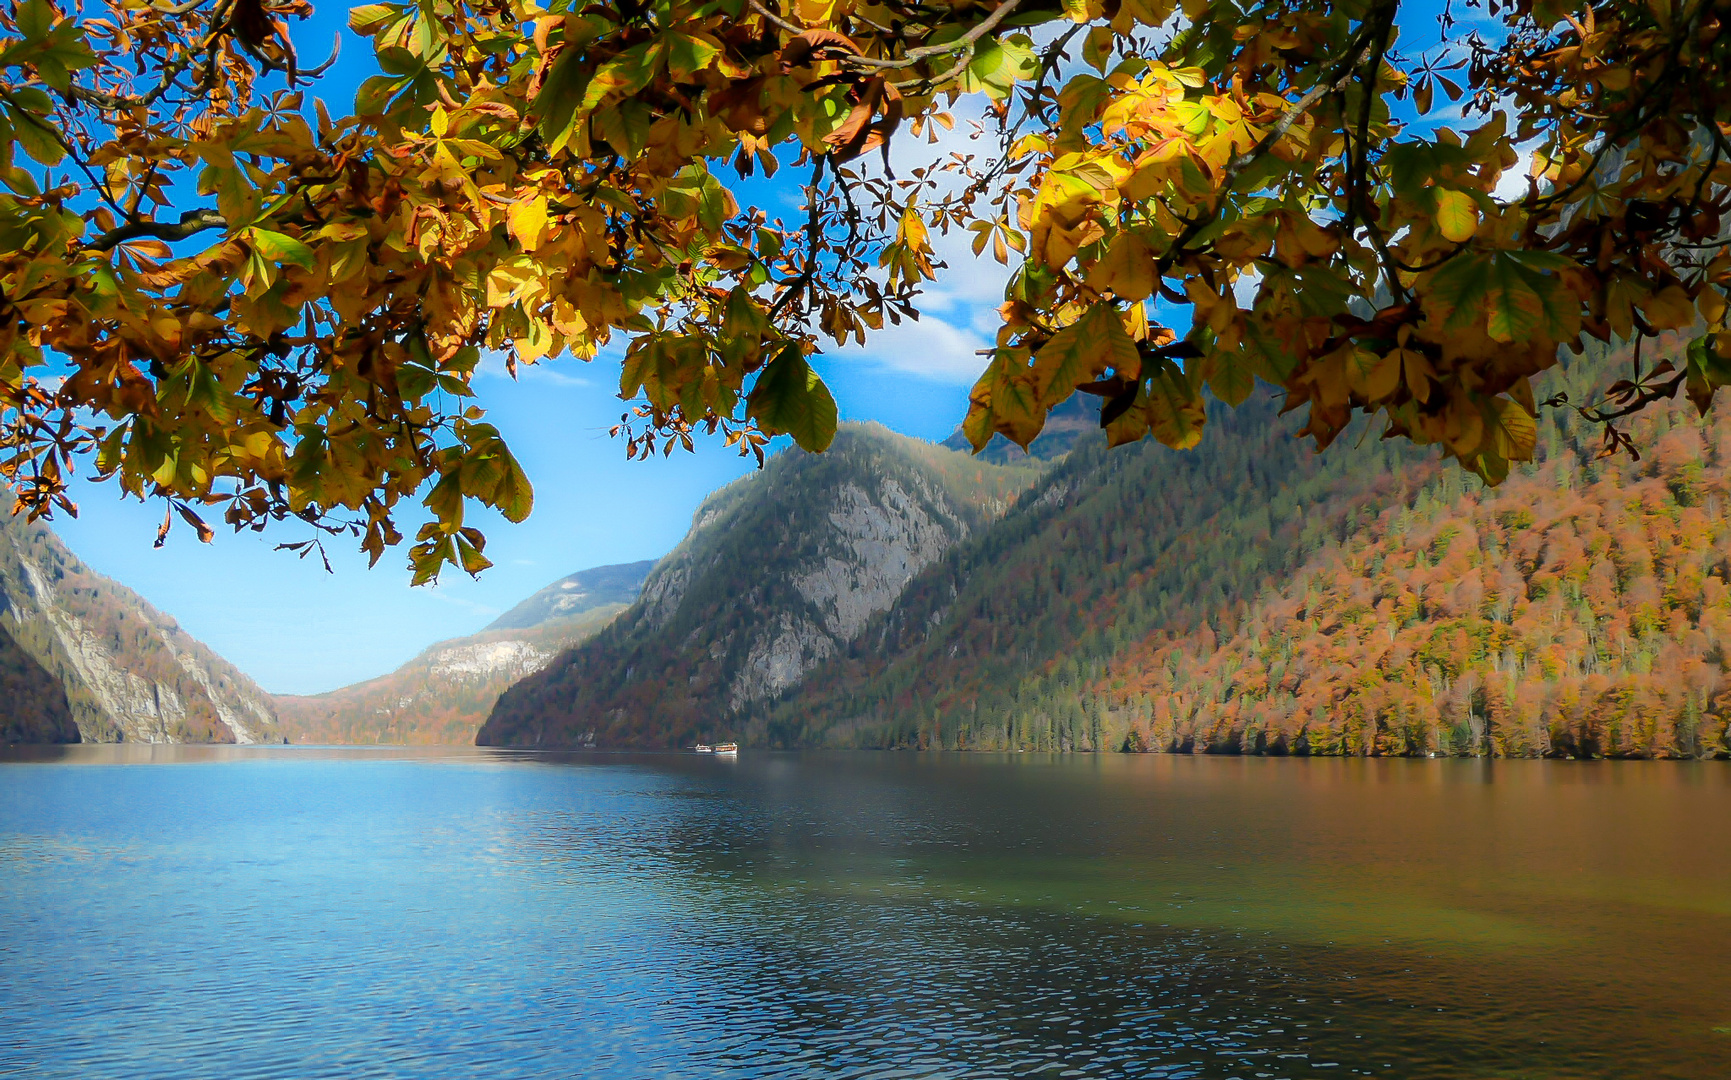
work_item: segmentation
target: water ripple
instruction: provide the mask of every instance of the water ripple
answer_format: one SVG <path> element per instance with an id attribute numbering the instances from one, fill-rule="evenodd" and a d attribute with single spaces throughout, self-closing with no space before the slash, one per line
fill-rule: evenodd
<path id="1" fill-rule="evenodd" d="M 1326 1075 L 1715 1078 L 1731 1039 L 1712 1032 L 1728 994 L 1725 920 L 1711 902 L 1676 903 L 1726 882 L 1724 835 L 1731 785 L 1699 782 L 1669 813 L 1699 829 L 1692 864 L 1666 849 L 1664 814 L 1612 874 L 1582 877 L 1582 849 L 1508 846 L 1512 823 L 1542 824 L 1544 811 L 1514 787 L 1502 812 L 1439 823 L 1418 771 L 1412 787 L 1310 783 L 1311 774 L 1262 772 L 1235 787 L 1216 772 L 1102 775 L 1096 762 L 1045 770 L 979 761 L 913 767 L 872 757 L 695 762 L 680 758 L 563 761 L 483 754 L 431 757 L 206 755 L 190 768 L 0 764 L 0 1075 L 40 1078 L 774 1078 L 1288 1078 Z M 1575 825 L 1613 836 L 1657 796 L 1640 786 L 1567 803 Z M 1426 858 L 1384 820 L 1417 822 Z"/>

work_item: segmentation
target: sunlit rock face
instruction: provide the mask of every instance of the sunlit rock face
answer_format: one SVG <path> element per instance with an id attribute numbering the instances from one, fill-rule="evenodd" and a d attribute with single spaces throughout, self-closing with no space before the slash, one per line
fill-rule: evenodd
<path id="1" fill-rule="evenodd" d="M 846 425 L 829 451 L 819 456 L 788 450 L 763 469 L 714 493 L 697 511 L 686 539 L 651 571 L 637 603 L 616 625 L 505 693 L 479 737 L 480 742 L 513 745 L 573 745 L 592 729 L 601 745 L 673 745 L 746 733 L 754 711 L 797 688 L 814 666 L 838 654 L 897 602 L 912 579 L 957 543 L 1003 512 L 1034 474 L 1032 466 L 1000 467 L 868 425 Z"/>
<path id="2" fill-rule="evenodd" d="M 0 696 L 0 731 L 11 741 L 120 741 L 154 743 L 210 742 L 243 743 L 281 740 L 270 698 L 255 684 L 129 590 L 89 570 L 48 529 L 13 518 L 0 518 L 0 629 L 9 644 L 0 650 L 0 685 L 24 686 L 29 692 Z M 10 495 L 0 489 L 0 502 L 10 504 Z"/>
<path id="3" fill-rule="evenodd" d="M 730 690 L 729 707 L 736 712 L 752 702 L 775 698 L 801 681 L 805 673 L 858 635 L 871 617 L 892 607 L 911 578 L 969 532 L 966 521 L 923 477 L 912 479 L 913 495 L 897 479 L 886 477 L 870 491 L 853 481 L 840 485 L 828 516 L 829 528 L 817 537 L 824 554 L 794 572 L 792 584 L 818 619 L 781 612 L 777 621 L 756 634 Z"/>
<path id="4" fill-rule="evenodd" d="M 551 656 L 551 652 L 522 641 L 495 641 L 435 650 L 428 659 L 433 675 L 449 679 L 477 678 L 486 679 L 502 675 L 522 676 L 540 669 Z"/>

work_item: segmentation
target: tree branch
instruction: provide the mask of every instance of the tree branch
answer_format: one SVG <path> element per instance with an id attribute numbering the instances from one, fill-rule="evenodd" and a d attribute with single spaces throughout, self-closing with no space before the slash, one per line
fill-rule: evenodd
<path id="1" fill-rule="evenodd" d="M 951 42 L 909 49 L 901 58 L 881 59 L 857 54 L 843 58 L 840 62 L 853 67 L 883 70 L 897 70 L 911 68 L 933 57 L 962 53 L 961 61 L 941 76 L 920 78 L 897 84 L 898 88 L 923 83 L 937 83 L 945 81 L 959 73 L 971 59 L 974 45 L 997 27 L 1022 4 L 1022 0 L 1004 0 L 989 15 L 965 34 Z M 785 19 L 759 0 L 748 0 L 748 7 L 782 30 L 795 35 L 806 34 L 807 29 Z"/>
<path id="2" fill-rule="evenodd" d="M 131 221 L 99 236 L 86 246 L 92 251 L 107 251 L 129 240 L 148 237 L 169 242 L 180 240 L 210 229 L 225 227 L 228 223 L 222 215 L 215 210 L 202 209 L 185 212 L 177 223 L 146 221 Z"/>

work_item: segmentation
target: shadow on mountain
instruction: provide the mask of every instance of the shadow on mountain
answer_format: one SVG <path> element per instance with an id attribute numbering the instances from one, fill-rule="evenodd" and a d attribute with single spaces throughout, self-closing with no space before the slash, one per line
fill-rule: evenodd
<path id="1" fill-rule="evenodd" d="M 0 628 L 0 743 L 78 743 L 81 736 L 69 710 L 64 690 L 59 681 L 24 650 L 4 628 Z"/>

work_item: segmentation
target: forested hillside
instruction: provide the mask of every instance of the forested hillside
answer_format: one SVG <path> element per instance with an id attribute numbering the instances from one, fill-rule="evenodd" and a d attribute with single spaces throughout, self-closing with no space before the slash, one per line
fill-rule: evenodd
<path id="1" fill-rule="evenodd" d="M 1258 594 L 1248 609 L 1193 632 L 1149 637 L 1122 651 L 1090 690 L 1131 718 L 1131 743 L 1161 748 L 1369 753 L 1688 757 L 1726 754 L 1731 688 L 1725 677 L 1731 630 L 1731 419 L 1714 413 L 1704 425 L 1684 403 L 1651 411 L 1633 429 L 1643 459 L 1599 458 L 1596 436 L 1555 410 L 1544 417 L 1541 461 L 1492 490 L 1447 471 L 1410 498 L 1358 516 L 1350 530 L 1314 551 L 1292 579 Z"/>
<path id="2" fill-rule="evenodd" d="M 1438 469 L 1405 445 L 1351 438 L 1318 456 L 1275 419 L 1272 400 L 1211 412 L 1209 437 L 1200 450 L 1183 452 L 1148 443 L 1107 450 L 1102 436 L 1087 437 L 990 531 L 957 548 L 913 583 L 896 606 L 809 680 L 806 689 L 746 718 L 746 738 L 771 745 L 909 746 L 984 749 L 1118 749 L 1130 731 L 1098 684 L 1109 659 L 1151 634 L 1234 617 L 1263 584 L 1281 581 L 1316 547 L 1337 536 L 1359 510 L 1402 499 Z"/>
<path id="3" fill-rule="evenodd" d="M 251 681 L 131 591 L 91 571 L 64 547 L 49 529 L 10 516 L 11 495 L 0 486 L 0 740 L 23 742 L 248 742 L 280 740 L 269 697 Z"/>
<path id="4" fill-rule="evenodd" d="M 1289 753 L 1700 756 L 1727 754 L 1724 635 L 1731 627 L 1728 423 L 1699 421 L 1686 403 L 1654 410 L 1631 429 L 1644 457 L 1601 458 L 1601 431 L 1565 408 L 1544 410 L 1537 459 L 1494 490 L 1417 450 L 1355 436 L 1318 457 L 1267 430 L 1256 413 L 1218 416 L 1202 451 L 1181 455 L 1154 446 L 1107 452 L 1086 443 L 991 532 L 958 549 L 908 588 L 903 601 L 793 695 L 751 718 L 747 737 L 769 744 Z M 1583 401 L 1628 359 L 1579 361 L 1549 386 Z"/>
<path id="5" fill-rule="evenodd" d="M 955 545 L 988 526 L 1039 473 L 1038 465 L 1000 466 L 890 432 L 877 425 L 845 425 L 830 450 L 818 456 L 791 449 L 773 458 L 764 470 L 723 488 L 699 506 L 689 536 L 652 571 L 638 603 L 606 631 L 505 692 L 477 740 L 486 745 L 570 746 L 594 738 L 603 745 L 676 745 L 733 732 L 741 716 L 799 685 L 808 670 L 851 642 L 873 616 L 892 607 L 908 582 Z"/>
<path id="6" fill-rule="evenodd" d="M 434 644 L 392 674 L 317 696 L 278 695 L 275 700 L 283 730 L 295 743 L 469 745 L 504 689 L 542 667 L 562 651 L 591 637 L 636 599 L 652 561 L 591 568 L 563 578 L 530 596 L 476 635 Z"/>

